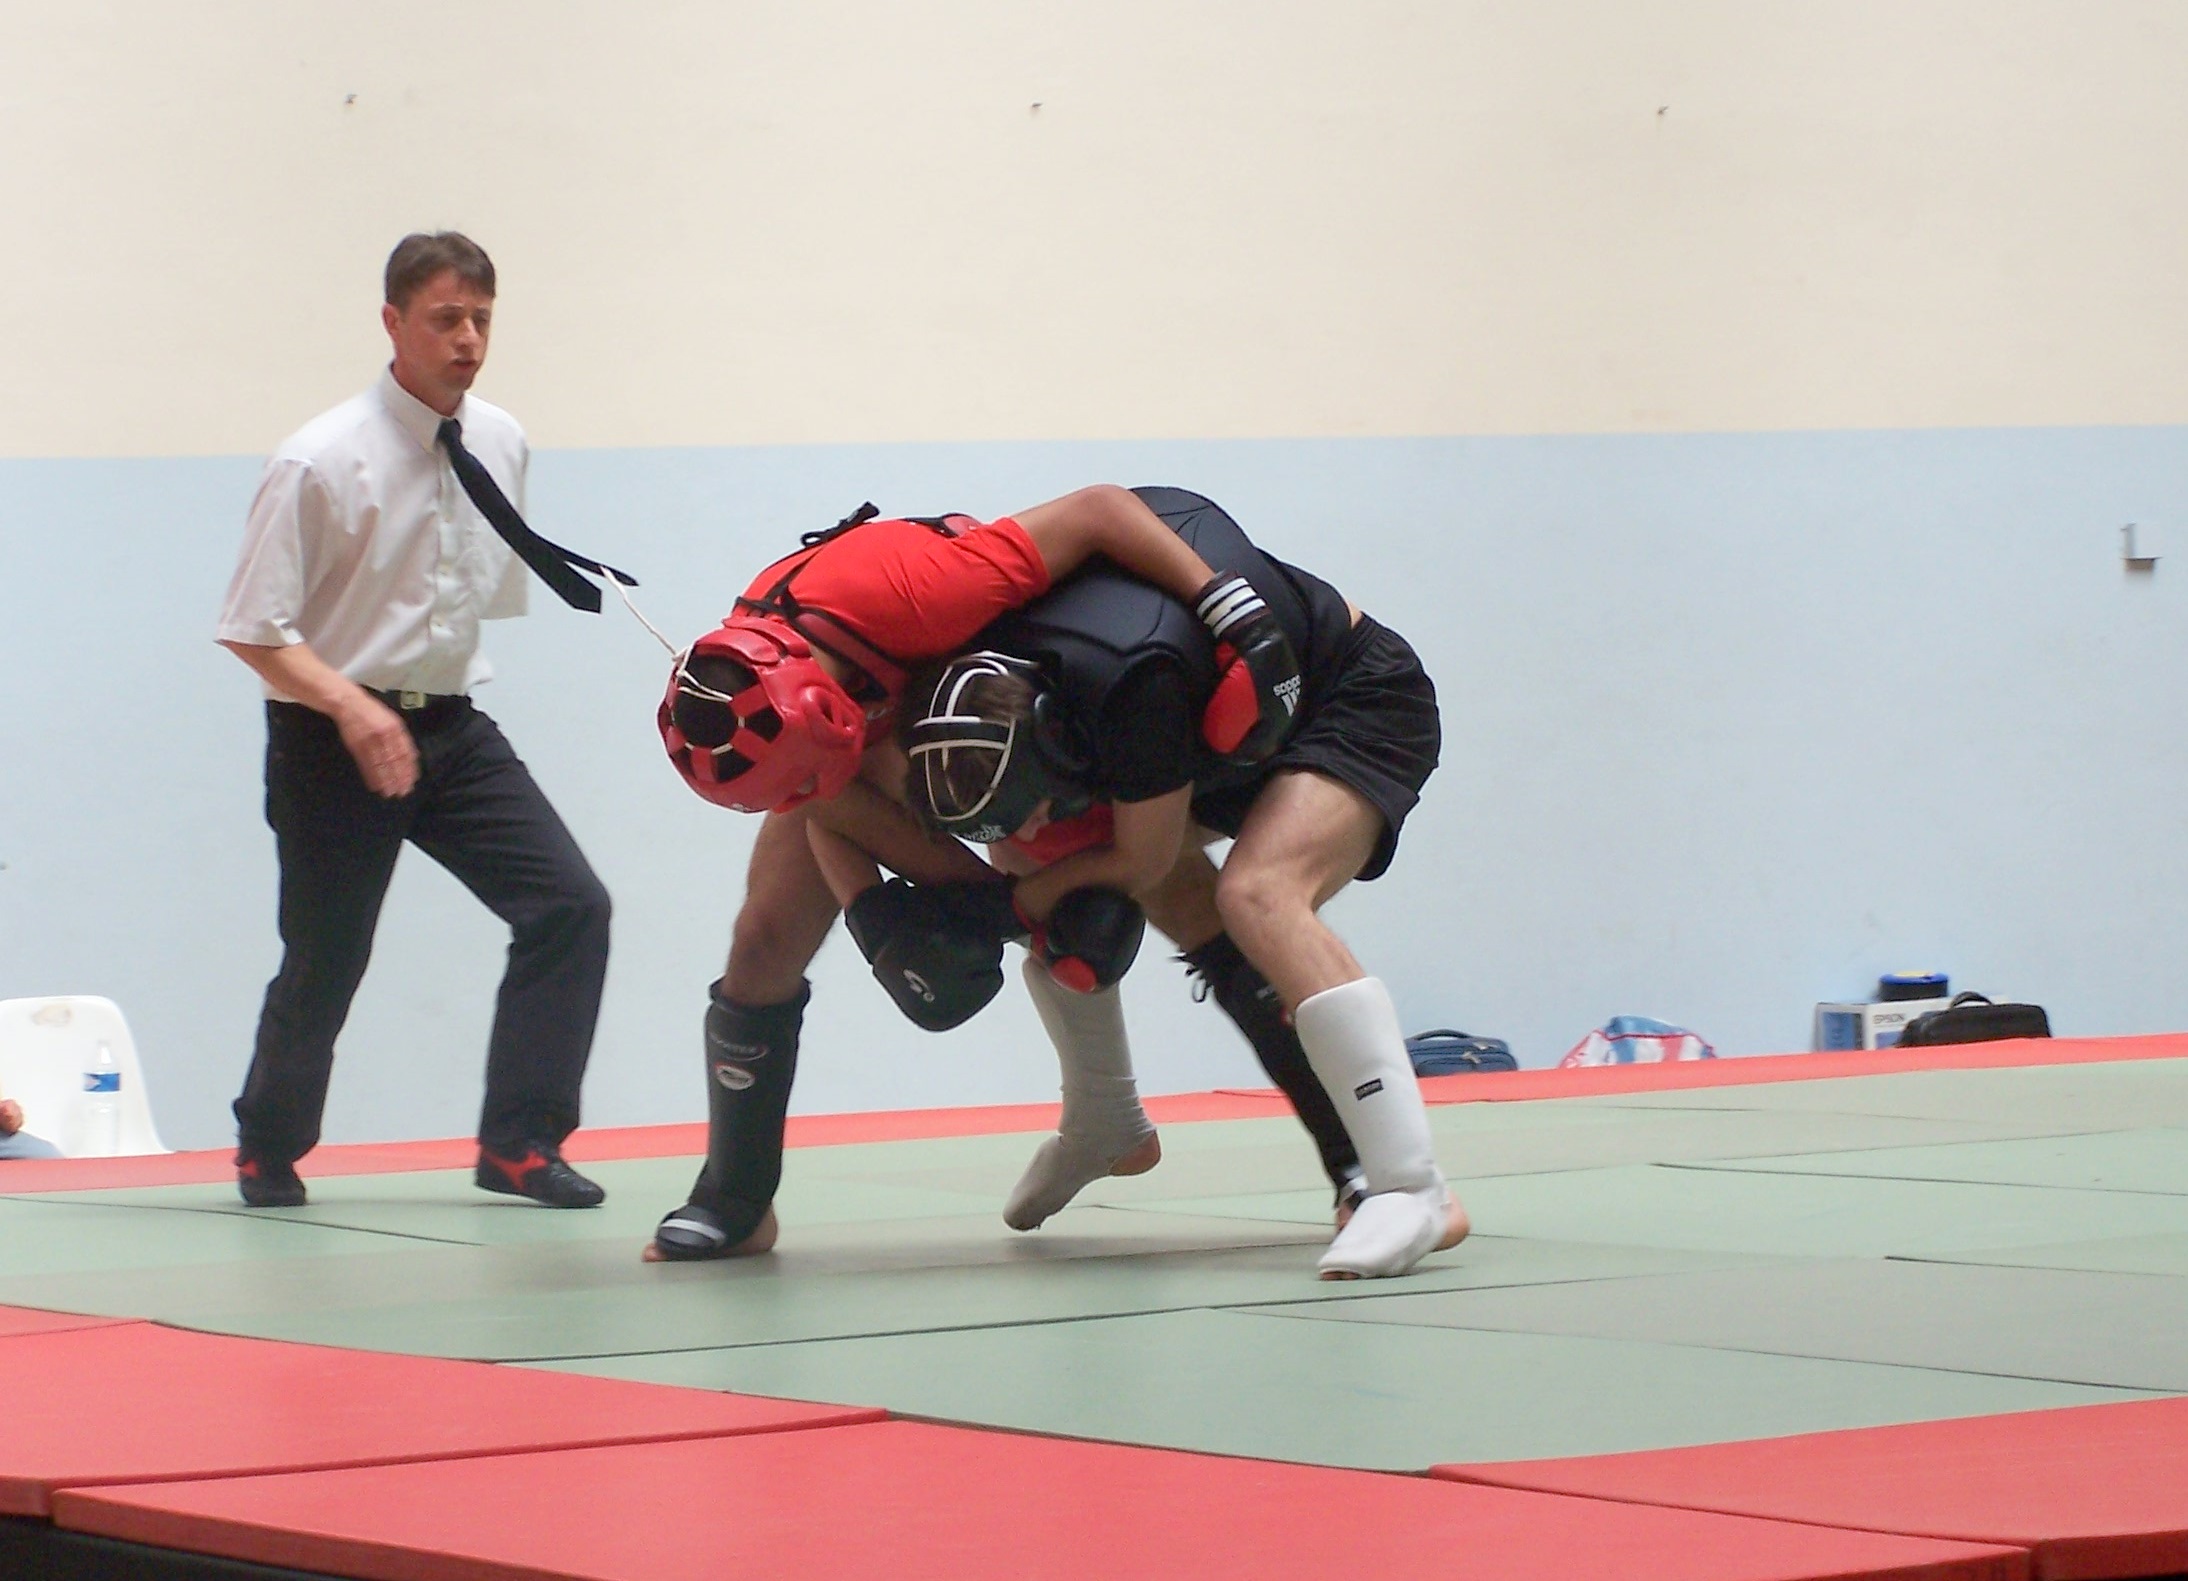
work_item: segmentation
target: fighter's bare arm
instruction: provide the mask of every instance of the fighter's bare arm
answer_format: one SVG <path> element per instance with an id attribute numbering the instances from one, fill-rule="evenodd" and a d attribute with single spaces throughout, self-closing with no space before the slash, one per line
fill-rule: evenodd
<path id="1" fill-rule="evenodd" d="M 1021 912 L 1036 921 L 1045 920 L 1062 897 L 1074 890 L 1093 887 L 1117 889 L 1138 899 L 1155 890 L 1176 868 L 1192 827 L 1190 815 L 1191 785 L 1156 798 L 1114 805 L 1114 831 L 1111 843 L 1077 852 L 1019 881 L 1015 895 Z"/>
<path id="2" fill-rule="evenodd" d="M 1097 553 L 1191 605 L 1215 577 L 1215 571 L 1138 497 L 1117 484 L 1092 485 L 1014 515 L 1041 554 L 1053 580 L 1060 580 Z"/>
<path id="3" fill-rule="evenodd" d="M 881 881 L 882 867 L 918 885 L 993 878 L 992 869 L 959 841 L 929 832 L 909 809 L 865 780 L 858 780 L 831 801 L 813 804 L 807 816 L 807 838 L 839 905 L 846 905 L 862 891 Z"/>

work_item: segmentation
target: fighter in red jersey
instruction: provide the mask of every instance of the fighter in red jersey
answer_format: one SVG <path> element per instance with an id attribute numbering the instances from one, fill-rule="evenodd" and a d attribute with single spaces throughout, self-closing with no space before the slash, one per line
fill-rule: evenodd
<path id="1" fill-rule="evenodd" d="M 805 802 L 846 793 L 861 770 L 896 750 L 887 738 L 909 665 L 949 653 L 997 615 L 1043 594 L 1054 581 L 1097 555 L 1192 604 L 1210 634 L 1227 648 L 1224 688 L 1255 706 L 1210 717 L 1247 720 L 1245 729 L 1216 728 L 1208 745 L 1244 762 L 1267 756 L 1281 741 L 1298 688 L 1297 664 L 1283 631 L 1245 578 L 1219 575 L 1134 494 L 1100 484 L 986 524 L 961 516 L 883 520 L 868 506 L 761 573 L 726 620 L 679 657 L 657 719 L 671 760 L 695 791 L 720 805 L 768 814 L 756 840 L 725 974 L 712 985 L 705 1029 L 710 1117 L 709 1154 L 689 1201 L 663 1220 L 647 1253 L 650 1260 L 707 1258 L 768 1249 L 777 1234 L 772 1208 L 810 964 L 838 913 L 805 834 Z"/>

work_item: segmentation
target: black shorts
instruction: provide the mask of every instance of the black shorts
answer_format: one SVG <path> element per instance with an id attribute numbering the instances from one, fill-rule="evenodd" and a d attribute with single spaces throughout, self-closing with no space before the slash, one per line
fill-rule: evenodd
<path id="1" fill-rule="evenodd" d="M 1364 614 L 1347 636 L 1330 677 L 1284 747 L 1248 781 L 1194 797 L 1191 811 L 1196 822 L 1219 834 L 1236 836 L 1267 778 L 1283 770 L 1306 770 L 1334 779 L 1363 795 L 1382 815 L 1383 830 L 1358 880 L 1371 881 L 1389 869 L 1403 824 L 1438 761 L 1441 732 L 1434 687 L 1409 642 Z"/>

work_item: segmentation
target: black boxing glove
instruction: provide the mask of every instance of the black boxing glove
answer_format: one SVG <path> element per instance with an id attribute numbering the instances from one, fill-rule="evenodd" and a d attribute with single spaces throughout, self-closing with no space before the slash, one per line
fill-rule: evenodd
<path id="1" fill-rule="evenodd" d="M 1002 988 L 1003 939 L 950 913 L 950 896 L 931 894 L 928 890 L 991 888 L 1009 892 L 1006 885 L 915 887 L 898 878 L 862 891 L 845 911 L 847 929 L 871 966 L 876 979 L 909 1020 L 927 1032 L 953 1029 L 986 1006 Z"/>
<path id="2" fill-rule="evenodd" d="M 912 891 L 924 908 L 917 925 L 951 930 L 972 938 L 992 939 L 998 943 L 1025 941 L 1032 929 L 1015 905 L 1014 881 L 1000 876 L 992 880 L 953 881 L 921 885 Z"/>
<path id="3" fill-rule="evenodd" d="M 967 939 L 1002 943 L 1023 941 L 1031 930 L 1014 905 L 1014 881 L 1000 876 L 993 879 L 915 884 L 897 877 L 861 892 L 846 911 L 846 923 L 871 963 L 875 950 L 896 936 L 922 931 L 940 931 Z"/>
<path id="4" fill-rule="evenodd" d="M 1259 594 L 1243 576 L 1219 573 L 1196 595 L 1194 610 L 1216 639 L 1221 673 L 1216 692 L 1203 716 L 1203 736 L 1209 747 L 1230 762 L 1249 765 L 1267 760 L 1282 744 L 1300 700 L 1302 683 L 1297 658 L 1280 624 Z M 1247 713 L 1242 694 L 1250 694 L 1253 710 Z"/>
<path id="5" fill-rule="evenodd" d="M 1045 925 L 1034 928 L 1028 947 L 1059 985 L 1086 994 L 1118 983 L 1132 964 L 1144 936 L 1145 916 L 1140 906 L 1121 891 L 1100 886 L 1072 890 L 1057 903 Z"/>

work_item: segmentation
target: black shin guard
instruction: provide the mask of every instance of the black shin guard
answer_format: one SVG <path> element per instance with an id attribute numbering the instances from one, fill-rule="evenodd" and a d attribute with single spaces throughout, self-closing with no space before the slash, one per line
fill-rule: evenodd
<path id="1" fill-rule="evenodd" d="M 786 1114 L 794 1078 L 802 1014 L 810 996 L 810 985 L 802 985 L 795 999 L 771 1006 L 748 1006 L 726 998 L 719 982 L 712 985 L 705 1023 L 705 1048 L 709 1101 L 708 1155 L 687 1205 L 664 1219 L 656 1232 L 656 1246 L 671 1259 L 722 1256 L 750 1237 L 763 1221 L 780 1182 Z"/>
<path id="2" fill-rule="evenodd" d="M 1341 1198 L 1356 1182 L 1360 1167 L 1356 1150 L 1333 1104 L 1312 1069 L 1294 1028 L 1285 1018 L 1277 991 L 1225 933 L 1182 956 L 1189 969 L 1205 981 L 1215 1000 L 1250 1043 L 1265 1073 L 1287 1098 L 1316 1145 L 1323 1167 Z"/>

